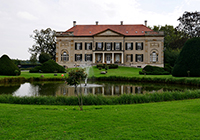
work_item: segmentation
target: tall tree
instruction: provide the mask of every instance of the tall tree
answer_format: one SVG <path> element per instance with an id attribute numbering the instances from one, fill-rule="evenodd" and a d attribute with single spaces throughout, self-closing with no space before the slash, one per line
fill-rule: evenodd
<path id="1" fill-rule="evenodd" d="M 39 31 L 38 29 L 37 31 L 37 29 L 33 31 L 34 34 L 30 36 L 30 37 L 34 39 L 35 43 L 30 49 L 29 47 L 29 51 L 32 55 L 36 55 L 37 56 L 42 53 L 45 53 L 50 55 L 52 59 L 55 59 L 56 51 L 55 53 L 56 47 L 56 31 L 52 30 L 50 29 L 52 28 L 48 28 L 45 30 L 43 29 Z"/>
<path id="2" fill-rule="evenodd" d="M 180 22 L 178 26 L 177 25 L 176 29 L 183 32 L 188 35 L 189 35 L 190 38 L 196 37 L 200 37 L 200 12 L 191 12 L 185 11 L 182 16 L 183 17 L 179 17 L 178 21 Z"/>

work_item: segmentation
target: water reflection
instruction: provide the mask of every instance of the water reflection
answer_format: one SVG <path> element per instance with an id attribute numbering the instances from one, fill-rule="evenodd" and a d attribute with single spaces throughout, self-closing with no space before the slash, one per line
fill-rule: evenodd
<path id="1" fill-rule="evenodd" d="M 86 87 L 82 85 L 77 88 L 77 92 L 79 93 L 83 93 L 84 95 L 93 94 L 95 95 L 100 94 L 106 96 L 113 96 L 125 94 L 144 94 L 148 92 L 152 93 L 154 92 L 173 91 L 175 90 L 182 91 L 186 89 L 196 89 L 199 87 L 190 86 L 174 85 L 158 84 L 152 83 L 154 84 L 135 83 L 109 82 L 95 82 L 95 86 L 88 86 Z M 73 86 L 68 86 L 66 83 L 62 82 L 39 82 L 35 83 L 26 83 L 19 85 L 0 85 L 0 94 L 11 94 L 14 96 L 55 96 L 60 95 L 69 96 L 73 96 L 75 95 Z"/>

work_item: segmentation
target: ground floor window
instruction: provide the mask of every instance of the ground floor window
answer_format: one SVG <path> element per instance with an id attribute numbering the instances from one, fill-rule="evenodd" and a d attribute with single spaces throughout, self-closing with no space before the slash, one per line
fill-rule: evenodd
<path id="1" fill-rule="evenodd" d="M 85 54 L 85 61 L 92 61 L 92 54 Z"/>
<path id="2" fill-rule="evenodd" d="M 143 54 L 136 54 L 136 62 L 143 62 Z"/>
<path id="3" fill-rule="evenodd" d="M 150 62 L 158 62 L 158 55 L 154 50 L 150 55 Z"/>
<path id="4" fill-rule="evenodd" d="M 69 61 L 69 54 L 68 54 L 64 51 L 61 55 L 61 61 Z"/>
<path id="5" fill-rule="evenodd" d="M 82 61 L 82 54 L 75 54 L 75 61 Z"/>
<path id="6" fill-rule="evenodd" d="M 127 62 L 132 62 L 133 60 L 133 55 L 131 54 L 127 54 L 126 56 Z"/>
<path id="7" fill-rule="evenodd" d="M 116 62 L 120 62 L 120 54 L 116 54 Z"/>

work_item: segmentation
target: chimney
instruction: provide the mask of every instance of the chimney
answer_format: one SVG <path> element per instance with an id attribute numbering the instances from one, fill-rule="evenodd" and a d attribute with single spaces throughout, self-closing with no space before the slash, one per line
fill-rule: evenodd
<path id="1" fill-rule="evenodd" d="M 123 21 L 119 22 L 122 24 L 120 25 L 123 25 Z"/>
<path id="2" fill-rule="evenodd" d="M 147 26 L 147 20 L 144 21 L 146 28 Z"/>
<path id="3" fill-rule="evenodd" d="M 98 21 L 96 21 L 96 25 L 98 25 Z"/>
<path id="4" fill-rule="evenodd" d="M 73 26 L 76 26 L 76 21 L 73 21 Z"/>

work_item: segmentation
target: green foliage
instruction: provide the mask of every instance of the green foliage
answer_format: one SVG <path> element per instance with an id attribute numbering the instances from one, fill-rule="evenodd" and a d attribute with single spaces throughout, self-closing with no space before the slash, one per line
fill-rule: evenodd
<path id="1" fill-rule="evenodd" d="M 166 75 L 171 74 L 163 69 L 165 68 L 161 68 L 161 67 L 146 65 L 148 66 L 146 66 L 142 69 L 143 70 L 139 72 L 139 74 L 154 75 Z"/>
<path id="2" fill-rule="evenodd" d="M 41 70 L 41 66 L 37 66 L 31 69 L 30 70 L 29 72 L 32 73 L 37 73 Z"/>
<path id="3" fill-rule="evenodd" d="M 20 75 L 21 73 L 20 69 L 17 67 L 7 55 L 3 55 L 0 59 L 0 75 L 9 75 L 11 76 Z"/>
<path id="4" fill-rule="evenodd" d="M 115 64 L 111 64 L 110 66 L 109 64 L 109 69 L 117 69 L 118 67 L 119 66 Z"/>
<path id="5" fill-rule="evenodd" d="M 47 73 L 52 73 L 56 71 L 59 73 L 64 73 L 65 72 L 65 68 L 56 63 L 54 60 L 48 60 L 48 61 L 42 64 L 41 68 L 42 72 Z"/>
<path id="6" fill-rule="evenodd" d="M 41 53 L 39 56 L 39 62 L 42 63 L 43 63 L 51 59 L 50 55 L 46 53 Z"/>
<path id="7" fill-rule="evenodd" d="M 192 91 L 188 90 L 189 91 L 180 92 L 176 91 L 172 92 L 156 93 L 149 93 L 141 95 L 142 94 L 125 94 L 118 96 L 109 97 L 98 95 L 93 95 L 83 96 L 83 101 L 84 99 L 83 105 L 109 105 L 128 104 L 148 103 L 153 102 L 160 102 L 167 101 L 180 100 L 191 99 L 200 98 L 200 91 L 196 90 Z M 0 98 L 0 103 L 19 104 L 25 104 L 44 105 L 78 105 L 77 98 L 79 97 L 69 96 L 71 97 L 63 96 L 59 96 L 55 97 L 51 96 L 28 97 L 18 97 L 10 95 L 1 95 Z"/>
<path id="8" fill-rule="evenodd" d="M 180 52 L 180 49 L 173 49 L 175 50 L 168 48 L 164 51 L 164 63 L 167 64 L 168 64 L 172 67 L 174 67 L 174 65 L 176 61 L 176 59 L 177 59 Z"/>
<path id="9" fill-rule="evenodd" d="M 172 72 L 173 77 L 174 76 L 180 77 L 184 77 L 188 76 L 188 71 L 190 71 L 190 76 L 195 77 L 199 77 L 200 75 L 200 54 L 199 56 L 200 48 L 200 38 L 191 38 L 193 39 L 189 39 L 185 44 L 178 57 Z"/>
<path id="10" fill-rule="evenodd" d="M 171 64 L 165 64 L 164 66 L 164 70 L 170 73 L 171 75 L 172 71 L 172 66 L 169 65 Z"/>
<path id="11" fill-rule="evenodd" d="M 86 74 L 84 69 L 80 68 L 81 69 L 73 69 L 68 72 L 68 77 L 66 79 L 68 85 L 72 85 L 76 86 L 81 83 L 82 80 L 86 80 L 85 79 L 87 76 L 87 74 Z"/>
<path id="12" fill-rule="evenodd" d="M 33 58 L 37 56 L 39 54 L 44 53 L 51 54 L 49 55 L 53 58 L 51 59 L 55 59 L 56 53 L 56 31 L 52 30 L 50 29 L 52 28 L 46 28 L 48 29 L 43 30 L 45 29 L 40 30 L 40 31 L 36 29 L 36 30 L 33 31 L 34 35 L 29 36 L 35 41 L 35 44 L 31 46 L 33 47 L 31 48 L 29 48 L 29 52 L 32 54 Z"/>

